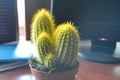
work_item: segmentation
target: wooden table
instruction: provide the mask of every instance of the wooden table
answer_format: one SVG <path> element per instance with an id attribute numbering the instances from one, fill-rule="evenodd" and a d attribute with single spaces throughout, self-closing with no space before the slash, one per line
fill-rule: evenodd
<path id="1" fill-rule="evenodd" d="M 80 63 L 80 65 L 78 73 L 78 80 L 120 80 L 120 64 L 103 64 L 91 62 L 85 60 L 79 59 Z M 26 67 L 23 67 L 7 71 L 1 72 L 0 73 L 0 80 L 33 80 L 33 77 L 28 66 L 24 66 Z"/>

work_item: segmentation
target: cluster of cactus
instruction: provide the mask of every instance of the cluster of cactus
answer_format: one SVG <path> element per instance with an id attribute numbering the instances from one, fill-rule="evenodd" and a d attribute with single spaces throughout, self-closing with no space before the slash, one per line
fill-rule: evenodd
<path id="1" fill-rule="evenodd" d="M 57 26 L 55 26 L 55 23 L 53 15 L 47 10 L 46 9 L 42 9 L 37 11 L 33 17 L 33 20 L 31 26 L 31 39 L 36 46 L 38 52 L 36 58 L 39 63 L 45 67 L 49 69 L 53 67 L 72 67 L 77 64 L 77 59 L 76 61 L 77 54 L 79 50 L 79 43 L 80 39 L 79 34 L 76 28 L 73 23 L 69 22 L 63 23 Z"/>

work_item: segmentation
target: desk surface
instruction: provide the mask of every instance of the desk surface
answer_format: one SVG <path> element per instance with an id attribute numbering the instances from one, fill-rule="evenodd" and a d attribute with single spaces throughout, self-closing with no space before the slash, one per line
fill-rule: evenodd
<path id="1" fill-rule="evenodd" d="M 120 64 L 103 64 L 91 62 L 85 60 L 79 59 L 80 63 L 80 67 L 78 73 L 78 80 L 120 80 Z M 0 72 L 0 80 L 32 80 L 32 75 L 28 66 L 24 66 L 26 67 L 23 67 L 7 71 L 3 72 Z"/>

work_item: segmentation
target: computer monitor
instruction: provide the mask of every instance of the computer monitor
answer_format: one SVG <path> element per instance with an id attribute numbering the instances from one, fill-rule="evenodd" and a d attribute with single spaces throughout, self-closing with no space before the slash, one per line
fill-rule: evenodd
<path id="1" fill-rule="evenodd" d="M 70 21 L 74 22 L 74 23 L 78 28 L 80 35 L 81 39 L 84 40 L 88 39 L 91 40 L 92 44 L 90 47 L 89 45 L 90 51 L 88 51 L 88 53 L 90 52 L 91 54 L 85 54 L 83 53 L 87 53 L 82 50 L 81 51 L 82 57 L 80 54 L 80 57 L 93 61 L 97 61 L 95 58 L 95 57 L 100 59 L 98 61 L 104 62 L 103 59 L 104 61 L 103 56 L 106 54 L 102 55 L 100 52 L 99 56 L 96 57 L 95 55 L 99 53 L 98 47 L 99 48 L 103 47 L 102 48 L 102 50 L 106 49 L 106 46 L 108 50 L 107 54 L 111 54 L 108 56 L 111 58 L 105 57 L 105 61 L 106 60 L 106 58 L 108 63 L 110 59 L 110 62 L 120 62 L 120 60 L 118 57 L 116 60 L 116 58 L 111 55 L 113 55 L 116 48 L 116 42 L 119 42 L 120 40 L 120 4 L 120 0 L 53 0 L 53 2 L 52 11 L 55 18 L 56 23 L 59 24 L 63 22 Z M 94 50 L 97 48 L 98 51 Z M 112 50 L 110 53 L 109 50 Z M 105 53 L 107 52 L 103 52 L 101 53 Z M 96 54 L 93 54 L 94 52 Z M 120 52 L 116 52 L 119 53 L 120 53 Z M 82 47 L 80 48 L 82 49 Z M 89 55 L 89 57 L 87 56 Z M 92 56 L 93 55 L 93 58 Z"/>

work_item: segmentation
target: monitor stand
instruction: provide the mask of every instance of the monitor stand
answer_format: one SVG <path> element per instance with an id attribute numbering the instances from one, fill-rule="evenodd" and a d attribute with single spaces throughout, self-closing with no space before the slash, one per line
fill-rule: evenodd
<path id="1" fill-rule="evenodd" d="M 108 63 L 112 64 L 110 63 L 114 64 L 113 63 L 117 64 L 118 63 L 119 65 L 120 61 L 120 42 L 114 42 L 111 44 L 110 45 L 111 42 L 100 41 L 92 40 L 83 40 L 85 41 L 81 41 L 80 48 L 80 53 L 78 54 L 81 59 L 84 59 L 90 61 L 102 63 L 107 63 L 110 64 Z"/>

